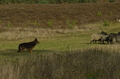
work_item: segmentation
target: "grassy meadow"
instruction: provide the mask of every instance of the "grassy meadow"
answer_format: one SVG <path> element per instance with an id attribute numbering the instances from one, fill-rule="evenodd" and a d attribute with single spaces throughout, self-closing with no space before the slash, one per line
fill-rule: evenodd
<path id="1" fill-rule="evenodd" d="M 110 26 L 103 26 L 103 23 L 98 23 L 82 25 L 82 26 L 77 27 L 76 25 L 74 29 L 50 29 L 25 27 L 23 28 L 17 27 L 9 28 L 7 27 L 1 28 L 8 31 L 1 32 L 0 35 L 0 79 L 119 79 L 120 73 L 120 69 L 119 71 L 120 65 L 120 45 L 118 44 L 90 44 L 90 35 L 94 33 L 100 33 L 101 31 L 105 31 L 109 33 L 115 33 L 119 32 L 120 26 L 119 28 L 120 24 L 119 22 L 113 22 L 115 23 L 110 23 Z M 21 53 L 17 53 L 19 43 L 28 42 L 34 40 L 36 37 L 40 43 L 34 47 L 32 53 L 30 53 L 26 50 Z"/>

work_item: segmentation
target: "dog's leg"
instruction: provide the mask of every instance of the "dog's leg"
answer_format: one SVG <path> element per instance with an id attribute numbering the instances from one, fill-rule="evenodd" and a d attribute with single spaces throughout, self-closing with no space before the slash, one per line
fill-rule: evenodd
<path id="1" fill-rule="evenodd" d="M 21 52 L 21 46 L 19 44 L 18 49 L 17 53 L 18 52 Z"/>
<path id="2" fill-rule="evenodd" d="M 29 49 L 30 54 L 32 51 L 32 49 Z"/>
<path id="3" fill-rule="evenodd" d="M 25 47 L 21 47 L 20 53 L 21 51 L 22 53 L 25 49 Z"/>

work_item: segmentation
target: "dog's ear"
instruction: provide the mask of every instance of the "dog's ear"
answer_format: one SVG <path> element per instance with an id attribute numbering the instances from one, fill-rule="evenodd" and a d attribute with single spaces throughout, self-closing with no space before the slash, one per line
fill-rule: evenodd
<path id="1" fill-rule="evenodd" d="M 37 38 L 35 38 L 35 41 L 37 41 Z"/>
<path id="2" fill-rule="evenodd" d="M 39 40 L 38 42 L 37 37 L 34 41 L 37 43 L 39 43 Z"/>

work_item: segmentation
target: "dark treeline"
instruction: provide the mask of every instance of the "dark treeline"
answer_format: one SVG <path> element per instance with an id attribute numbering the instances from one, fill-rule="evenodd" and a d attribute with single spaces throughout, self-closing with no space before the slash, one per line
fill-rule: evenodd
<path id="1" fill-rule="evenodd" d="M 118 0 L 0 0 L 0 4 L 55 4 L 68 3 L 93 3 L 106 2 L 114 2 Z"/>

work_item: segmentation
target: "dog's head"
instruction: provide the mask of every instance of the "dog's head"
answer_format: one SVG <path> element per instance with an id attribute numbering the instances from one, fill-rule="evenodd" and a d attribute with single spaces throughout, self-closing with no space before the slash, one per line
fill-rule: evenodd
<path id="1" fill-rule="evenodd" d="M 40 42 L 37 40 L 37 38 L 33 41 L 37 44 Z"/>

